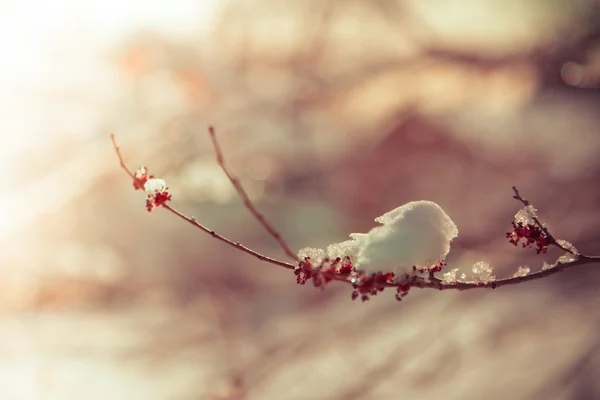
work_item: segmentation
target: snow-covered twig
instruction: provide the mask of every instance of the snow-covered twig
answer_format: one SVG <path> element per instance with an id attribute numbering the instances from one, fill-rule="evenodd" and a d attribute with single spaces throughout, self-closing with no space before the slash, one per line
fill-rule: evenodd
<path id="1" fill-rule="evenodd" d="M 359 297 L 364 301 L 387 288 L 395 288 L 397 300 L 401 300 L 411 288 L 427 288 L 441 290 L 467 290 L 479 288 L 496 288 L 540 279 L 577 266 L 593 264 L 600 264 L 600 257 L 580 254 L 569 242 L 555 239 L 539 219 L 529 201 L 523 198 L 516 187 L 512 188 L 515 194 L 514 198 L 524 204 L 525 208 L 518 213 L 513 224 L 515 231 L 507 233 L 507 237 L 515 246 L 524 238 L 523 247 L 529 247 L 533 242 L 538 245 L 537 253 L 545 253 L 547 245 L 555 245 L 567 253 L 554 264 L 534 273 L 523 267 L 511 278 L 497 279 L 491 273 L 491 268 L 484 263 L 477 268 L 485 273 L 484 278 L 477 281 L 438 278 L 435 274 L 445 266 L 444 259 L 449 249 L 449 243 L 457 234 L 456 226 L 437 204 L 425 201 L 409 203 L 385 214 L 375 220 L 383 225 L 376 227 L 366 234 L 351 234 L 351 240 L 330 246 L 326 250 L 316 249 L 302 249 L 299 256 L 292 252 L 281 236 L 255 207 L 239 181 L 227 168 L 214 129 L 210 126 L 209 131 L 218 162 L 247 208 L 264 229 L 276 240 L 287 256 L 295 260 L 294 264 L 269 257 L 221 235 L 199 223 L 194 217 L 187 216 L 169 205 L 171 197 L 164 181 L 149 175 L 146 168 L 142 167 L 134 173 L 127 167 L 113 134 L 111 140 L 121 167 L 133 181 L 134 190 L 143 189 L 147 193 L 146 206 L 149 212 L 160 206 L 193 226 L 236 249 L 251 255 L 262 261 L 294 271 L 298 283 L 303 284 L 310 280 L 317 287 L 322 288 L 330 281 L 344 282 L 353 286 L 352 299 Z M 409 266 L 412 260 L 423 259 L 425 264 Z M 435 253 L 440 257 L 436 265 L 429 262 Z M 385 263 L 390 264 L 389 271 L 380 270 Z"/>
<path id="2" fill-rule="evenodd" d="M 485 284 L 469 282 L 462 282 L 446 283 L 436 278 L 432 282 L 416 287 L 429 287 L 441 290 L 451 289 L 462 290 L 466 290 L 485 287 L 490 288 L 498 288 L 504 286 L 513 285 L 547 277 L 568 269 L 582 265 L 593 264 L 600 264 L 600 256 L 587 256 L 579 254 L 575 260 L 567 262 L 558 262 L 554 267 L 540 270 L 540 271 L 522 276 L 508 278 L 495 280 Z"/>
<path id="3" fill-rule="evenodd" d="M 571 248 L 565 247 L 556 241 L 552 234 L 549 231 L 545 225 L 541 223 L 536 215 L 532 215 L 531 218 L 534 222 L 536 226 L 538 226 L 548 239 L 549 243 L 556 246 L 565 251 L 572 254 L 575 254 Z M 526 207 L 531 207 L 530 202 L 522 197 L 519 192 L 515 185 L 511 188 L 515 194 L 513 198 L 521 202 Z"/>

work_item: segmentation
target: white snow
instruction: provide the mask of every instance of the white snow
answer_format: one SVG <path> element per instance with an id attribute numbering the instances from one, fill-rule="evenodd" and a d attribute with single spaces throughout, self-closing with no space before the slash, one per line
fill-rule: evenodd
<path id="1" fill-rule="evenodd" d="M 473 265 L 472 270 L 477 281 L 483 283 L 488 283 L 497 279 L 493 273 L 493 269 L 487 262 L 479 261 Z"/>
<path id="2" fill-rule="evenodd" d="M 459 273 L 459 268 L 455 268 L 447 272 L 446 271 L 443 275 L 443 279 L 442 279 L 444 284 L 452 284 L 457 282 L 458 281 L 457 276 L 458 271 Z"/>
<path id="3" fill-rule="evenodd" d="M 168 189 L 167 188 L 165 181 L 161 179 L 152 178 L 147 180 L 144 186 L 144 191 L 145 189 L 146 194 L 151 195 L 164 192 Z"/>
<path id="4" fill-rule="evenodd" d="M 577 260 L 578 258 L 578 256 L 574 254 L 569 253 L 565 253 L 557 259 L 556 264 L 561 263 L 559 264 L 569 263 Z"/>
<path id="5" fill-rule="evenodd" d="M 517 212 L 514 217 L 515 222 L 520 223 L 524 225 L 534 225 L 535 223 L 533 218 L 537 218 L 537 211 L 532 205 L 528 205 Z"/>
<path id="6" fill-rule="evenodd" d="M 306 258 L 310 259 L 312 263 L 316 265 L 320 264 L 323 259 L 327 257 L 327 253 L 323 249 L 315 248 L 311 248 L 309 247 L 301 249 L 298 253 L 298 257 L 302 260 Z"/>
<path id="7" fill-rule="evenodd" d="M 542 271 L 553 268 L 557 265 L 555 264 L 557 263 L 549 264 L 548 263 L 544 261 L 542 265 Z"/>
<path id="8" fill-rule="evenodd" d="M 565 240 L 561 239 L 557 239 L 556 242 L 563 248 L 569 250 L 574 254 L 578 254 L 578 252 L 574 245 L 571 243 Z"/>
<path id="9" fill-rule="evenodd" d="M 545 262 L 543 263 L 542 270 L 546 270 L 558 266 L 559 264 L 563 264 L 570 263 L 577 260 L 578 258 L 577 252 L 576 254 L 574 254 L 566 252 L 564 254 L 558 257 L 556 261 L 552 264 L 549 264 Z M 564 241 L 567 243 L 569 242 Z"/>
<path id="10" fill-rule="evenodd" d="M 359 252 L 364 244 L 367 234 L 354 233 L 350 235 L 351 239 L 346 241 L 330 245 L 327 248 L 327 253 L 330 258 L 334 259 L 338 257 L 342 258 L 346 256 L 350 257 L 352 260 L 356 260 Z"/>
<path id="11" fill-rule="evenodd" d="M 416 201 L 408 203 L 386 213 L 374 220 L 382 225 L 374 228 L 367 233 L 353 233 L 350 240 L 328 246 L 326 251 L 311 248 L 303 249 L 298 253 L 301 258 L 307 254 L 325 255 L 330 258 L 349 256 L 356 268 L 368 273 L 387 272 L 413 274 L 413 266 L 419 268 L 430 267 L 444 260 L 450 249 L 450 243 L 458 234 L 457 227 L 447 214 L 435 203 L 428 201 Z"/>

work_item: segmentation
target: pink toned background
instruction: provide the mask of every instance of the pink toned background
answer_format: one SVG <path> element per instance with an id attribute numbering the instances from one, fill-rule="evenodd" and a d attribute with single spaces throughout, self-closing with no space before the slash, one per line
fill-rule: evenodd
<path id="1" fill-rule="evenodd" d="M 490 261 L 498 276 L 510 276 L 523 264 L 535 270 L 561 253 L 538 257 L 532 249 L 513 248 L 504 237 L 519 204 L 511 198 L 513 184 L 534 203 L 554 234 L 574 243 L 581 252 L 600 255 L 600 30 L 598 1 L 437 0 L 433 1 L 264 0 L 30 1 L 0 3 L 0 162 L 5 190 L 0 200 L 0 399 L 284 400 L 351 399 L 600 399 L 600 272 L 596 265 L 566 272 L 544 280 L 495 290 L 459 293 L 415 290 L 400 304 L 387 292 L 366 303 L 350 302 L 350 288 L 335 284 L 323 291 L 296 285 L 293 274 L 236 252 L 161 210 L 147 214 L 142 193 L 133 192 L 110 146 L 109 133 L 115 132 L 130 167 L 146 164 L 172 187 L 174 206 L 222 234 L 272 256 L 283 257 L 277 245 L 249 215 L 214 160 L 206 127 L 214 124 L 226 156 L 255 202 L 294 248 L 323 246 L 374 226 L 373 218 L 407 201 L 426 199 L 440 203 L 461 231 L 448 258 L 448 267 L 467 272 L 475 261 Z"/>

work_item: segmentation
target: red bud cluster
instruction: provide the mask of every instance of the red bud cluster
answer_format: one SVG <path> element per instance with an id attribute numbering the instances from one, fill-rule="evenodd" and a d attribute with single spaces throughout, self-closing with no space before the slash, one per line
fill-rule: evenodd
<path id="1" fill-rule="evenodd" d="M 506 238 L 516 247 L 523 238 L 522 248 L 532 247 L 532 244 L 536 244 L 536 250 L 537 254 L 546 253 L 549 245 L 553 244 L 553 239 L 546 235 L 542 229 L 536 225 L 530 224 L 525 225 L 521 222 L 512 222 L 514 230 L 506 233 Z"/>

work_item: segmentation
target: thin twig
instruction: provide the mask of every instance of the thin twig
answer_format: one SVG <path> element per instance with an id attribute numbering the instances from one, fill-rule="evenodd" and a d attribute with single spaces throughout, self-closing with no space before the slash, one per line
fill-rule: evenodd
<path id="1" fill-rule="evenodd" d="M 247 253 L 259 259 L 259 260 L 293 270 L 296 267 L 292 264 L 274 259 L 263 255 L 249 248 L 244 246 L 238 242 L 229 239 L 198 223 L 194 217 L 190 217 L 178 211 L 166 204 L 162 204 L 163 207 L 180 218 L 197 228 L 209 234 L 213 237 L 237 249 Z M 114 149 L 119 159 L 121 168 L 133 179 L 134 175 L 128 167 L 126 166 L 119 148 L 117 145 L 114 134 L 110 134 Z"/>
<path id="2" fill-rule="evenodd" d="M 217 140 L 214 128 L 210 125 L 209 131 L 218 163 L 236 190 L 242 200 L 244 205 L 261 225 L 277 242 L 286 255 L 295 261 L 300 261 L 296 254 L 291 250 L 282 237 L 267 221 L 263 215 L 258 211 L 248 196 L 245 190 L 238 179 L 231 173 L 225 164 L 223 153 Z"/>
<path id="3" fill-rule="evenodd" d="M 236 241 L 233 241 L 198 223 L 194 217 L 190 217 L 174 209 L 165 203 L 163 207 L 180 218 L 197 228 L 207 233 L 217 239 L 237 249 L 252 255 L 262 261 L 283 267 L 291 270 L 296 269 L 294 265 L 286 262 L 277 260 L 259 253 L 243 245 Z"/>
<path id="4" fill-rule="evenodd" d="M 134 179 L 134 175 L 129 169 L 124 162 L 122 155 L 118 146 L 116 142 L 115 135 L 111 133 L 110 137 L 113 145 L 113 147 L 118 157 L 120 164 L 120 165 L 132 179 Z"/>

